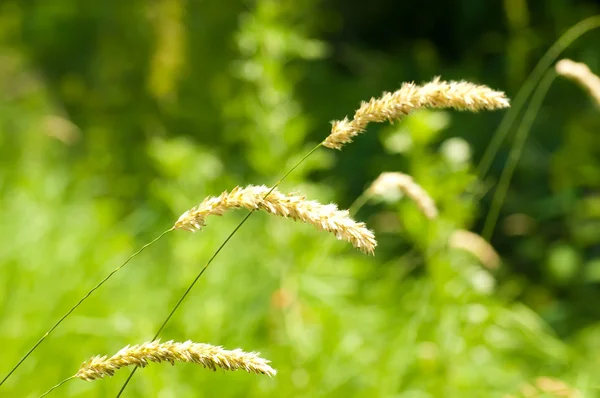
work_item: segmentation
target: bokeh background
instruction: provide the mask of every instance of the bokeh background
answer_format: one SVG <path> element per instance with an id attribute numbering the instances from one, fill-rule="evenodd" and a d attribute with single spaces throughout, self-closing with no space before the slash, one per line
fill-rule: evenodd
<path id="1" fill-rule="evenodd" d="M 600 12 L 599 4 L 593 0 L 417 1 L 373 0 L 369 2 L 304 0 L 287 1 L 107 0 L 0 1 L 0 372 L 3 377 L 32 344 L 94 284 L 202 199 L 238 185 L 272 184 L 330 131 L 330 121 L 352 113 L 361 101 L 399 87 L 403 81 L 427 81 L 436 76 L 485 83 L 514 97 L 541 56 L 569 26 Z M 283 191 L 299 190 L 314 199 L 348 207 L 382 171 L 410 173 L 436 199 L 441 217 L 430 222 L 408 199 L 392 195 L 368 201 L 355 216 L 374 230 L 380 243 L 375 258 L 367 256 L 309 226 L 259 213 L 250 218 L 222 251 L 163 332 L 162 339 L 190 340 L 261 352 L 280 373 L 274 379 L 240 372 L 212 372 L 191 364 L 150 366 L 136 374 L 124 397 L 442 397 L 579 396 L 600 396 L 598 373 L 600 362 L 600 111 L 587 94 L 569 80 L 556 79 L 539 110 L 490 241 L 503 260 L 497 270 L 471 253 L 448 246 L 448 238 L 458 229 L 480 233 L 515 136 L 511 132 L 484 176 L 476 168 L 505 112 L 470 114 L 447 111 L 420 111 L 399 124 L 374 126 L 340 152 L 320 148 L 280 186 Z M 211 220 L 205 229 L 194 234 L 176 231 L 146 250 L 75 311 L 0 389 L 2 397 L 35 397 L 76 371 L 81 362 L 95 354 L 112 354 L 125 345 L 148 341 L 196 274 L 246 213 L 239 210 Z M 53 394 L 58 397 L 114 397 L 128 374 L 125 369 L 109 379 L 88 383 L 75 379 Z M 600 73 L 600 31 L 592 31 L 571 45 L 564 54 Z M 554 395 L 538 391 L 549 386 L 564 388 Z"/>

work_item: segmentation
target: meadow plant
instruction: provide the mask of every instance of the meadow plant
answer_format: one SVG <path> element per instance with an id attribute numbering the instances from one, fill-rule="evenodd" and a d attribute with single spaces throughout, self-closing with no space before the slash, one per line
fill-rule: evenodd
<path id="1" fill-rule="evenodd" d="M 556 63 L 555 69 L 558 74 L 572 80 L 586 90 L 594 100 L 599 107 L 600 105 L 600 77 L 593 73 L 587 65 L 583 63 L 577 62 L 567 59 L 563 59 Z"/>
<path id="2" fill-rule="evenodd" d="M 408 171 L 383 173 L 348 210 L 310 200 L 297 193 L 285 194 L 277 188 L 292 172 L 321 146 L 338 150 L 366 131 L 369 123 L 395 122 L 418 110 L 428 108 L 474 111 L 507 108 L 509 103 L 504 94 L 484 86 L 466 82 L 447 82 L 437 78 L 425 84 L 404 83 L 400 89 L 362 103 L 353 116 L 332 122 L 331 134 L 310 151 L 273 185 L 240 187 L 206 199 L 186 212 L 168 229 L 134 253 L 90 290 L 44 334 L 0 382 L 0 387 L 23 363 L 81 304 L 140 253 L 174 230 L 200 231 L 205 226 L 209 215 L 221 215 L 232 208 L 250 211 L 219 247 L 179 299 L 150 342 L 123 348 L 112 356 L 96 356 L 83 363 L 78 372 L 49 390 L 44 396 L 73 378 L 89 381 L 111 376 L 119 369 L 131 366 L 135 368 L 120 391 L 120 396 L 136 370 L 152 362 L 195 363 L 210 369 L 242 370 L 274 377 L 276 371 L 258 354 L 192 342 L 160 342 L 157 338 L 204 272 L 232 237 L 256 211 L 304 222 L 331 233 L 365 253 L 373 254 L 378 242 L 365 223 L 354 221 L 357 211 L 371 197 L 399 190 L 419 208 L 399 202 L 397 215 L 408 234 L 417 230 L 414 224 L 431 223 L 430 236 L 411 235 L 422 249 L 423 262 L 431 276 L 398 287 L 397 280 L 411 271 L 402 258 L 391 259 L 385 270 L 377 269 L 373 277 L 383 276 L 378 287 L 390 292 L 390 302 L 365 305 L 363 314 L 354 313 L 358 306 L 332 306 L 339 329 L 354 325 L 356 330 L 345 330 L 340 342 L 323 340 L 317 350 L 330 346 L 331 351 L 366 365 L 352 375 L 353 367 L 346 368 L 343 377 L 319 385 L 319 393 L 326 394 L 340 388 L 346 376 L 351 390 L 379 384 L 380 391 L 397 392 L 403 387 L 411 388 L 427 379 L 428 388 L 446 378 L 431 375 L 451 373 L 459 375 L 457 384 L 439 386 L 438 391 L 469 388 L 476 383 L 464 371 L 466 361 L 478 373 L 477 383 L 500 388 L 501 380 L 527 378 L 513 360 L 522 354 L 538 369 L 537 359 L 544 357 L 554 370 L 568 363 L 562 346 L 548 332 L 537 329 L 541 323 L 534 313 L 518 305 L 513 308 L 490 296 L 494 281 L 490 274 L 500 266 L 499 256 L 488 242 L 513 171 L 529 129 L 554 76 L 554 70 L 544 75 L 563 50 L 583 34 L 600 26 L 600 15 L 585 20 L 568 30 L 540 61 L 517 95 L 480 164 L 480 177 L 485 175 L 498 148 L 533 92 L 533 101 L 520 128 L 482 237 L 465 229 L 471 215 L 462 215 L 458 197 L 467 183 L 455 174 L 444 182 L 444 170 L 427 180 L 421 171 L 433 164 L 429 151 L 416 151 L 408 156 L 423 157 L 420 166 Z M 257 169 L 267 175 L 282 168 L 283 161 L 304 137 L 292 128 L 300 113 L 300 106 L 291 96 L 295 83 L 285 75 L 291 51 L 298 51 L 306 59 L 319 57 L 326 51 L 318 42 L 304 39 L 301 34 L 289 35 L 284 7 L 275 2 L 259 2 L 256 11 L 241 19 L 238 46 L 244 56 L 236 70 L 245 82 L 232 99 L 226 84 L 216 84 L 227 116 L 223 134 L 244 144 Z M 190 72 L 184 68 L 187 30 L 183 27 L 187 13 L 185 2 L 178 0 L 161 0 L 159 9 L 152 16 L 157 44 L 149 75 L 148 89 L 164 108 L 173 103 L 177 82 Z M 579 396 L 579 391 L 558 379 L 537 378 L 521 390 L 521 396 Z M 283 281 L 272 306 L 281 310 L 282 318 L 301 318 L 307 308 Z M 556 72 L 577 81 L 594 95 L 594 80 L 585 68 L 561 61 L 556 66 Z M 473 267 L 461 260 L 458 266 L 447 252 L 447 247 L 469 251 L 488 269 Z M 368 338 L 377 335 L 372 344 L 383 346 L 384 357 L 372 356 L 376 349 L 363 350 L 360 334 L 353 334 L 364 325 Z M 57 135 L 60 130 L 73 129 L 60 119 L 45 119 L 55 137 L 66 143 L 74 142 L 68 135 Z M 303 380 L 301 368 L 309 366 L 308 354 L 292 366 L 299 368 L 286 374 L 295 383 Z M 497 344 L 509 352 L 501 369 L 491 359 L 498 353 L 491 348 Z M 396 317 L 401 327 L 394 328 L 394 320 L 384 323 L 380 305 L 403 316 Z M 240 115 L 233 114 L 242 102 L 251 128 L 238 129 Z M 362 319 L 362 315 L 375 322 L 343 323 L 352 317 Z M 380 296 L 365 288 L 360 298 Z M 378 221 L 374 216 L 369 222 L 371 228 L 379 232 Z M 324 353 L 317 352 L 317 363 L 322 366 Z M 261 98 L 260 106 L 247 98 Z M 443 355 L 453 360 L 445 365 Z M 507 339 L 510 329 L 518 332 Z M 298 45 L 289 45 L 290 36 Z"/>
<path id="3" fill-rule="evenodd" d="M 496 251 L 489 242 L 488 242 L 479 235 L 471 231 L 463 230 L 459 229 L 454 231 L 450 237 L 449 241 L 449 245 L 451 248 L 463 250 L 470 253 L 474 256 L 487 268 L 491 270 L 495 270 L 499 268 L 501 261 L 500 257 Z"/>
<path id="4" fill-rule="evenodd" d="M 323 205 L 315 201 L 306 200 L 304 196 L 296 194 L 283 194 L 277 190 L 278 185 L 307 158 L 321 146 L 339 150 L 365 129 L 370 122 L 400 121 L 405 115 L 422 108 L 450 108 L 471 111 L 502 109 L 509 106 L 509 101 L 502 92 L 492 90 L 485 86 L 464 82 L 446 82 L 436 78 L 430 82 L 423 85 L 407 83 L 394 93 L 385 93 L 380 97 L 362 103 L 351 121 L 347 118 L 332 122 L 332 130 L 328 137 L 310 151 L 280 179 L 272 187 L 260 186 L 237 187 L 216 197 L 209 197 L 199 205 L 183 213 L 174 226 L 143 247 L 96 285 L 31 348 L 4 379 L 2 384 L 20 365 L 81 303 L 140 252 L 170 232 L 176 229 L 195 231 L 206 225 L 206 217 L 210 215 L 221 215 L 228 209 L 243 208 L 251 210 L 219 248 L 196 277 L 172 310 L 155 335 L 155 340 L 206 269 L 234 234 L 257 209 L 276 215 L 299 220 L 336 235 L 338 239 L 346 240 L 363 252 L 373 254 L 377 243 L 374 234 L 362 223 L 354 221 L 346 210 L 339 210 L 335 204 Z M 90 360 L 75 377 L 91 379 L 109 374 L 117 368 L 130 365 L 137 365 L 118 394 L 121 394 L 137 368 L 145 364 L 147 360 L 173 360 L 181 347 L 175 343 L 160 344 L 155 341 L 138 346 L 127 347 L 111 358 L 100 357 Z M 436 217 L 437 210 L 427 194 L 406 175 L 394 174 L 396 182 L 421 208 L 428 218 Z M 230 363 L 232 367 L 241 367 L 223 355 L 224 364 Z M 73 378 L 71 377 L 52 388 L 49 392 Z M 186 348 L 195 347 L 192 343 L 183 343 Z M 217 362 L 205 362 L 210 367 Z M 196 350 L 196 356 L 188 358 L 201 358 Z"/>
<path id="5" fill-rule="evenodd" d="M 413 201 L 427 218 L 432 219 L 436 218 L 439 213 L 434 201 L 425 189 L 416 183 L 411 176 L 400 172 L 384 172 L 373 182 L 366 192 L 369 197 L 376 195 L 385 195 L 398 190 Z"/>
<path id="6" fill-rule="evenodd" d="M 173 365 L 177 362 L 186 362 L 199 364 L 212 370 L 219 368 L 227 370 L 244 370 L 250 373 L 263 374 L 269 376 L 276 376 L 276 371 L 268 365 L 269 361 L 261 358 L 259 353 L 248 353 L 239 349 L 231 350 L 226 350 L 218 346 L 188 341 L 182 343 L 170 341 L 162 343 L 158 340 L 137 345 L 124 347 L 111 357 L 103 356 L 96 356 L 83 363 L 81 367 L 74 377 L 87 381 L 91 381 L 113 375 L 116 370 L 129 366 L 145 367 L 150 362 L 168 362 Z"/>
<path id="7" fill-rule="evenodd" d="M 413 83 L 406 83 L 398 90 L 392 93 L 388 92 L 377 98 L 371 98 L 368 102 L 363 102 L 350 121 L 347 117 L 342 120 L 334 121 L 331 133 L 322 144 L 326 147 L 336 149 L 341 149 L 343 145 L 352 142 L 352 138 L 365 131 L 368 123 L 394 122 L 419 109 L 434 108 L 453 108 L 457 110 L 476 112 L 482 110 L 495 110 L 509 107 L 509 102 L 503 92 L 495 91 L 486 86 L 478 85 L 464 81 L 456 82 L 441 81 L 437 76 L 433 81 L 423 85 L 417 85 Z"/>
<path id="8" fill-rule="evenodd" d="M 199 205 L 183 213 L 174 225 L 175 229 L 195 231 L 206 225 L 205 218 L 210 215 L 221 215 L 226 211 L 230 209 L 244 208 L 252 211 L 260 209 L 275 215 L 301 221 L 314 226 L 318 229 L 334 233 L 338 239 L 348 241 L 356 248 L 369 254 L 374 254 L 376 243 L 374 234 L 366 228 L 365 223 L 357 223 L 349 217 L 348 211 L 340 211 L 335 204 L 323 205 L 315 201 L 309 201 L 303 196 L 295 194 L 284 194 L 275 189 L 264 186 L 250 186 L 243 188 L 236 187 L 230 192 L 224 192 L 218 197 L 211 197 L 206 199 Z"/>
<path id="9" fill-rule="evenodd" d="M 86 381 L 92 381 L 115 375 L 115 371 L 127 366 L 145 367 L 151 362 L 159 363 L 167 362 L 173 365 L 178 362 L 196 363 L 215 372 L 218 368 L 231 371 L 242 370 L 251 373 L 267 375 L 271 377 L 276 375 L 276 370 L 269 366 L 269 361 L 260 357 L 259 353 L 253 352 L 247 353 L 240 349 L 226 350 L 219 346 L 189 341 L 183 342 L 168 341 L 163 343 L 157 340 L 137 345 L 124 347 L 111 357 L 105 356 L 95 356 L 84 362 L 76 374 L 64 380 L 43 394 L 42 397 L 47 395 L 60 386 L 71 379 L 76 378 Z"/>
<path id="10" fill-rule="evenodd" d="M 582 398 L 583 396 L 579 390 L 565 383 L 564 381 L 549 377 L 543 376 L 537 378 L 531 383 L 524 384 L 521 388 L 518 395 L 506 395 L 505 398 L 523 398 L 546 397 L 544 396 L 552 397 L 575 398 Z"/>

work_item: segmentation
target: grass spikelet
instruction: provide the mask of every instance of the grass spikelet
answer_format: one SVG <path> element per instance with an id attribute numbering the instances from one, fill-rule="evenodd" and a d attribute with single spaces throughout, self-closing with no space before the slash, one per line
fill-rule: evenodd
<path id="1" fill-rule="evenodd" d="M 586 64 L 577 62 L 567 59 L 562 59 L 556 64 L 555 69 L 558 74 L 572 80 L 588 91 L 599 107 L 600 105 L 600 77 L 593 73 Z"/>
<path id="2" fill-rule="evenodd" d="M 449 240 L 449 246 L 456 249 L 460 249 L 468 252 L 478 258 L 482 265 L 491 270 L 497 269 L 500 265 L 501 260 L 498 254 L 492 246 L 481 236 L 473 232 L 465 230 L 455 230 L 452 234 Z"/>
<path id="3" fill-rule="evenodd" d="M 413 200 L 426 217 L 430 219 L 435 219 L 438 215 L 438 210 L 433 200 L 427 192 L 408 175 L 400 172 L 385 172 L 380 174 L 378 178 L 371 184 L 367 191 L 369 195 L 381 195 L 398 190 Z"/>
<path id="4" fill-rule="evenodd" d="M 404 83 L 400 89 L 392 93 L 386 92 L 379 98 L 372 98 L 367 102 L 363 102 L 360 107 L 355 113 L 352 120 L 345 118 L 339 121 L 334 121 L 330 135 L 323 142 L 324 146 L 334 149 L 341 149 L 344 144 L 351 142 L 353 137 L 365 131 L 368 124 L 372 122 L 393 122 L 419 109 L 426 108 L 453 108 L 459 110 L 476 112 L 482 110 L 492 110 L 510 107 L 509 101 L 503 92 L 495 91 L 486 86 L 462 81 L 458 82 L 447 82 L 436 78 L 432 81 L 423 85 L 417 85 L 413 83 Z"/>
<path id="5" fill-rule="evenodd" d="M 522 398 L 545 397 L 583 398 L 583 396 L 580 390 L 570 386 L 561 380 L 548 377 L 538 377 L 533 384 L 529 383 L 524 384 L 520 389 L 519 393 L 516 397 L 513 395 L 506 395 L 505 398 L 515 398 L 517 397 Z"/>
<path id="6" fill-rule="evenodd" d="M 244 208 L 252 211 L 257 210 L 263 210 L 269 213 L 283 217 L 301 221 L 305 223 L 314 225 L 317 229 L 334 233 L 338 239 L 348 241 L 355 247 L 368 254 L 373 254 L 377 244 L 373 232 L 367 229 L 364 223 L 354 221 L 346 210 L 339 210 L 335 204 L 324 205 L 314 201 L 308 200 L 303 196 L 295 194 L 285 194 L 275 189 L 271 191 L 270 187 L 250 185 L 244 188 L 236 187 L 230 192 L 225 191 L 219 197 L 209 197 L 197 206 L 185 212 L 175 223 L 174 228 L 191 231 L 195 231 L 206 225 L 206 218 L 211 215 L 222 215 L 226 210 Z"/>
<path id="7" fill-rule="evenodd" d="M 258 353 L 248 353 L 238 349 L 225 351 L 222 347 L 188 341 L 182 343 L 170 341 L 163 343 L 157 340 L 137 345 L 125 347 L 111 357 L 103 356 L 96 356 L 83 363 L 80 369 L 74 377 L 87 381 L 91 381 L 114 375 L 115 371 L 124 367 L 131 366 L 144 367 L 151 362 L 168 362 L 173 365 L 177 362 L 185 362 L 196 363 L 213 370 L 220 368 L 227 370 L 244 370 L 250 373 L 262 374 L 270 376 L 276 375 L 276 370 L 267 364 L 271 362 L 260 357 Z"/>

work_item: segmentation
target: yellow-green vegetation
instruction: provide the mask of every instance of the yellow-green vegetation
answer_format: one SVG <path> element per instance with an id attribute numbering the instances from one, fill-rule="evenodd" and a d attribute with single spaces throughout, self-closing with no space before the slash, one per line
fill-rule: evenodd
<path id="1" fill-rule="evenodd" d="M 0 246 L 0 397 L 40 396 L 59 383 L 52 396 L 118 396 L 471 397 L 600 396 L 595 376 L 600 355 L 597 298 L 598 266 L 594 248 L 600 240 L 596 223 L 599 166 L 595 163 L 600 119 L 593 92 L 600 16 L 590 18 L 593 2 L 582 9 L 557 0 L 552 11 L 566 18 L 550 33 L 529 23 L 527 2 L 504 2 L 505 19 L 473 8 L 483 18 L 502 18 L 507 32 L 490 23 L 473 53 L 456 54 L 458 64 L 445 60 L 438 44 L 406 39 L 412 54 L 344 39 L 355 9 L 312 1 L 200 2 L 177 0 L 87 3 L 65 0 L 50 3 L 9 0 L 0 3 L 0 231 L 4 244 Z M 571 45 L 569 55 L 586 74 L 556 71 L 584 86 L 593 99 L 565 79 L 555 80 L 554 64 Z M 150 366 L 132 377 L 120 368 L 167 361 L 178 366 Z M 200 369 L 197 364 L 213 369 L 245 370 L 276 377 Z M 522 33 L 527 29 L 548 35 L 541 43 Z M 502 138 L 515 129 L 516 134 L 501 148 Z M 473 17 L 457 13 L 457 26 Z M 497 112 L 462 113 L 443 108 Z"/>

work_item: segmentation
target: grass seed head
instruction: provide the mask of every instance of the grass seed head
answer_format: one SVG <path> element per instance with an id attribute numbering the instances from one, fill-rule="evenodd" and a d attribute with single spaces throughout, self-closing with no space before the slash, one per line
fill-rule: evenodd
<path id="1" fill-rule="evenodd" d="M 574 81 L 587 91 L 588 91 L 599 107 L 600 105 L 600 77 L 593 73 L 586 64 L 577 62 L 567 59 L 563 59 L 556 64 L 555 69 L 558 74 Z"/>
<path id="2" fill-rule="evenodd" d="M 90 381 L 114 375 L 115 371 L 124 367 L 131 366 L 145 367 L 151 362 L 168 362 L 173 365 L 177 362 L 185 362 L 196 363 L 213 370 L 219 368 L 227 370 L 244 370 L 248 372 L 272 376 L 276 375 L 276 371 L 269 365 L 269 361 L 260 357 L 259 353 L 252 352 L 248 353 L 239 349 L 231 350 L 226 350 L 219 346 L 187 341 L 182 343 L 170 341 L 163 343 L 157 340 L 133 346 L 126 346 L 111 357 L 103 356 L 96 356 L 83 363 L 80 369 L 74 376 L 83 380 Z"/>
<path id="3" fill-rule="evenodd" d="M 222 215 L 226 210 L 244 208 L 252 211 L 262 210 L 275 215 L 300 221 L 314 226 L 318 229 L 333 233 L 338 239 L 350 242 L 353 246 L 366 253 L 373 254 L 377 244 L 373 232 L 366 228 L 365 224 L 352 219 L 347 210 L 339 210 L 335 204 L 328 204 L 324 205 L 316 201 L 306 199 L 303 195 L 295 194 L 285 194 L 265 186 L 258 186 L 250 185 L 244 188 L 236 187 L 230 192 L 225 191 L 219 197 L 209 197 L 197 206 L 185 212 L 175 223 L 174 228 L 191 231 L 195 231 L 206 225 L 206 217 L 213 215 Z"/>
<path id="4" fill-rule="evenodd" d="M 486 86 L 462 81 L 457 82 L 453 81 L 447 82 L 436 78 L 432 81 L 423 85 L 417 85 L 413 83 L 404 83 L 400 89 L 392 93 L 387 92 L 378 98 L 372 98 L 366 102 L 362 102 L 360 108 L 356 111 L 352 120 L 346 118 L 332 123 L 332 129 L 330 134 L 323 142 L 324 146 L 334 149 L 341 149 L 344 144 L 352 142 L 352 138 L 364 131 L 369 123 L 393 122 L 419 109 L 428 108 L 453 108 L 458 110 L 476 112 L 482 110 L 494 110 L 509 107 L 509 101 L 503 92 L 493 90 Z"/>
<path id="5" fill-rule="evenodd" d="M 430 219 L 438 218 L 438 210 L 434 201 L 425 189 L 415 182 L 410 175 L 399 172 L 385 172 L 380 174 L 376 180 L 371 185 L 367 191 L 369 195 L 384 195 L 391 191 L 398 190 L 414 201 L 425 216 Z"/>

